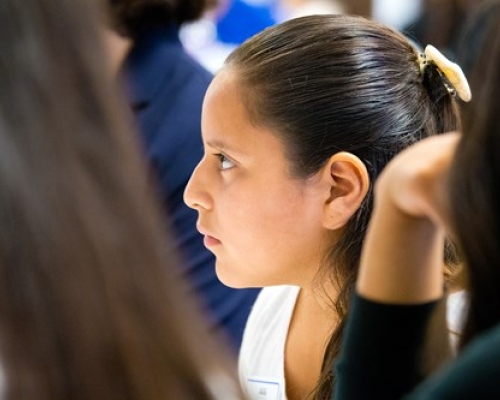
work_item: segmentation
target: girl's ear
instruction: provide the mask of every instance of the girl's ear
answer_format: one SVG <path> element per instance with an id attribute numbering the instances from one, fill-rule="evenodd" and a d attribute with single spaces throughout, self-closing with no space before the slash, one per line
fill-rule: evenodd
<path id="1" fill-rule="evenodd" d="M 325 165 L 322 170 L 322 179 L 329 189 L 329 193 L 324 204 L 323 221 L 323 226 L 330 230 L 335 230 L 344 227 L 348 221 L 360 207 L 368 192 L 370 185 L 370 179 L 365 164 L 356 156 L 347 152 L 339 152 L 332 156 Z"/>

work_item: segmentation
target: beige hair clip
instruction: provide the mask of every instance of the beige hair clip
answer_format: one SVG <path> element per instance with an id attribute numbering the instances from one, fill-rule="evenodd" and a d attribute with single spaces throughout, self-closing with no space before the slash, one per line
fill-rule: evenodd
<path id="1" fill-rule="evenodd" d="M 442 73 L 452 87 L 450 88 L 446 82 L 445 85 L 450 93 L 456 93 L 461 100 L 468 103 L 471 99 L 471 91 L 467 80 L 460 66 L 447 59 L 438 49 L 431 45 L 427 45 L 423 54 L 419 56 L 419 60 L 421 71 L 422 73 L 424 71 L 426 66 L 429 62 L 433 62 L 441 73 Z"/>

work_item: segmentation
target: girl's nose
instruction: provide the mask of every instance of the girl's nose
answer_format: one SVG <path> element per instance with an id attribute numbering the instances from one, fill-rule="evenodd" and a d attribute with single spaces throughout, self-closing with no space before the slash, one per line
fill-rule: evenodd
<path id="1" fill-rule="evenodd" d="M 197 166 L 193 172 L 189 180 L 184 192 L 184 201 L 187 206 L 198 211 L 202 209 L 211 209 L 212 202 L 209 194 L 207 190 L 208 186 L 207 178 L 204 174 L 202 160 Z"/>

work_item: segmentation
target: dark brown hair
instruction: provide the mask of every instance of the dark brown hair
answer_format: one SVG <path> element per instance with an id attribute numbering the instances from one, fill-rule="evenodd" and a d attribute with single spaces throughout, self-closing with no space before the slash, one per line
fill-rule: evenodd
<path id="1" fill-rule="evenodd" d="M 134 36 L 139 33 L 142 29 L 157 25 L 165 25 L 172 23 L 180 24 L 196 20 L 202 16 L 205 10 L 216 5 L 218 0 L 105 0 L 111 13 L 112 24 L 118 32 L 126 36 Z"/>
<path id="2" fill-rule="evenodd" d="M 464 347 L 477 335 L 484 332 L 500 322 L 500 249 L 499 245 L 500 231 L 500 189 L 498 185 L 500 174 L 500 106 L 498 99 L 500 88 L 500 1 L 491 1 L 481 11 L 471 29 L 474 30 L 477 48 L 471 50 L 476 55 L 471 72 L 471 87 L 474 92 L 474 98 L 470 105 L 464 108 L 464 126 L 462 138 L 456 152 L 449 183 L 452 222 L 457 240 L 463 254 L 466 267 L 470 300 L 469 310 L 459 347 Z"/>
<path id="3" fill-rule="evenodd" d="M 221 352 L 205 329 L 177 275 L 177 255 L 171 240 L 166 239 L 158 206 L 153 198 L 128 120 L 116 103 L 116 95 L 104 73 L 106 66 L 92 2 L 84 0 L 3 0 L 0 10 L 0 245 L 0 351 L 3 397 L 7 399 L 186 399 L 239 398 L 237 386 L 221 358 Z"/>
<path id="4" fill-rule="evenodd" d="M 444 86 L 436 67 L 432 63 L 421 73 L 419 67 L 417 52 L 402 35 L 380 24 L 358 17 L 329 15 L 299 18 L 268 29 L 245 43 L 227 59 L 226 68 L 233 70 L 244 93 L 245 104 L 254 125 L 271 128 L 284 142 L 293 177 L 307 178 L 316 173 L 332 155 L 340 151 L 351 152 L 360 158 L 367 167 L 372 184 L 390 159 L 399 152 L 421 138 L 459 128 L 459 119 L 455 102 Z M 326 257 L 324 270 L 319 279 L 330 279 L 339 289 L 338 296 L 331 301 L 340 321 L 330 340 L 325 354 L 321 379 L 313 397 L 322 400 L 329 398 L 332 386 L 331 365 L 339 350 L 347 311 L 357 275 L 362 244 L 372 208 L 373 193 L 371 189 L 361 207 L 345 226 L 343 235 Z"/>

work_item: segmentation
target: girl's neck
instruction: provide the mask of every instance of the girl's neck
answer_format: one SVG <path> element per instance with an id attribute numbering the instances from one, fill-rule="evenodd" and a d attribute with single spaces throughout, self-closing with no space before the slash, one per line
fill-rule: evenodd
<path id="1" fill-rule="evenodd" d="M 285 349 L 285 372 L 287 396 L 289 400 L 304 399 L 315 388 L 320 376 L 322 363 L 326 346 L 331 335 L 337 323 L 336 315 L 331 305 L 336 293 L 331 290 L 324 292 L 317 288 L 301 288 L 298 296 L 289 329 Z"/>

